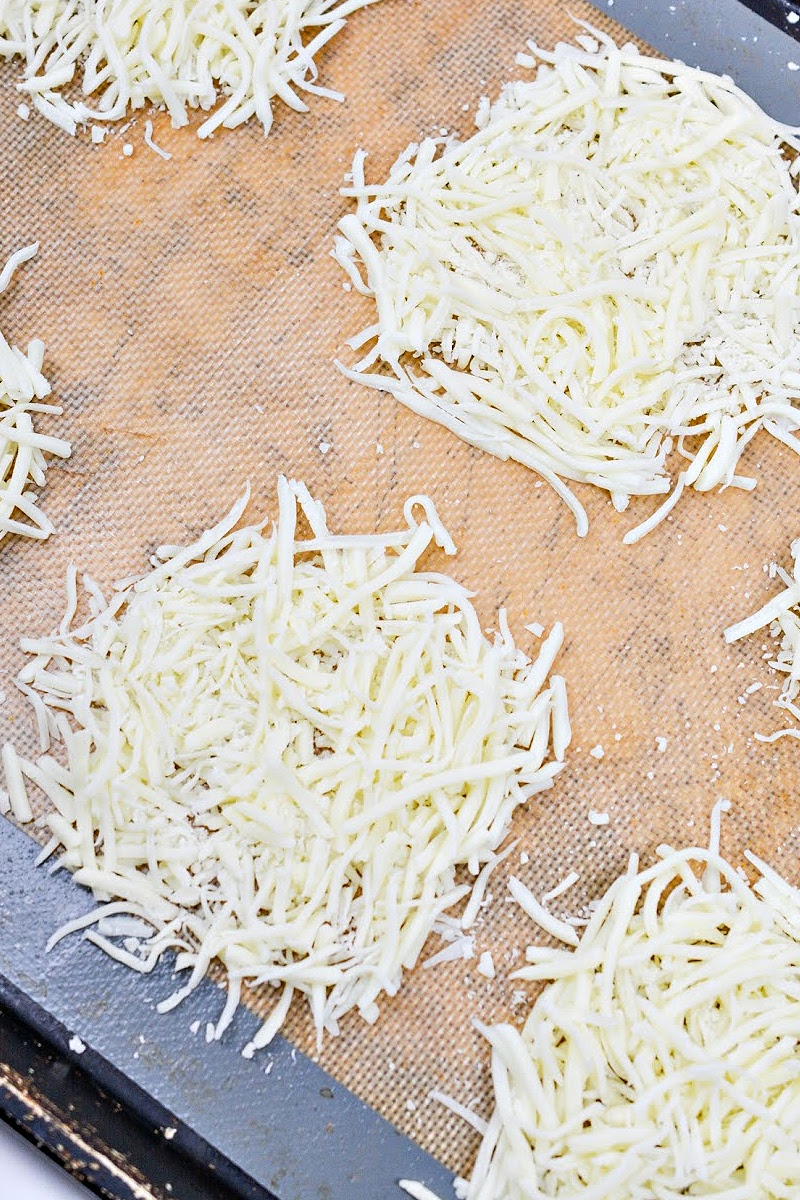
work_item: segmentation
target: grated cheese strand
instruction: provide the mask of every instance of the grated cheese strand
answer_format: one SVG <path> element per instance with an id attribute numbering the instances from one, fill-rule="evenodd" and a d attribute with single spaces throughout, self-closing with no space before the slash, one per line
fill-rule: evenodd
<path id="1" fill-rule="evenodd" d="M 43 754 L 21 768 L 52 802 L 46 825 L 63 850 L 59 862 L 101 902 L 94 916 L 58 930 L 50 944 L 76 930 L 136 970 L 149 970 L 170 946 L 186 982 L 158 1006 L 166 1012 L 190 993 L 215 959 L 227 969 L 229 1001 L 212 1034 L 219 1037 L 233 1015 L 242 985 L 273 984 L 277 1003 L 245 1051 L 249 1057 L 280 1031 L 294 993 L 308 1001 L 320 1039 L 353 1009 L 373 1022 L 381 994 L 394 995 L 440 917 L 471 892 L 455 871 L 463 863 L 483 889 L 516 807 L 550 786 L 564 759 L 554 757 L 549 744 L 566 745 L 560 707 L 546 678 L 564 634 L 559 625 L 532 661 L 514 645 L 507 627 L 491 642 L 483 635 L 467 591 L 448 576 L 419 569 L 420 558 L 435 540 L 456 551 L 428 498 L 415 498 L 406 529 L 385 535 L 330 535 L 322 507 L 301 483 L 279 479 L 277 521 L 269 533 L 263 526 L 236 528 L 246 499 L 191 547 L 158 550 L 151 573 L 127 583 L 105 604 L 95 584 L 86 583 L 92 611 L 85 623 L 71 626 L 78 605 L 76 571 L 67 575 L 68 614 L 52 636 L 22 639 L 30 657 L 18 683 L 33 698 Z M 135 949 L 115 943 L 113 921 L 126 914 L 153 927 Z M 65 741 L 63 764 L 50 753 L 50 739 Z"/>
<path id="2" fill-rule="evenodd" d="M 72 450 L 65 440 L 38 433 L 32 418 L 43 413 L 61 414 L 62 407 L 42 402 L 52 388 L 41 372 L 45 346 L 37 339 L 31 342 L 26 353 L 11 345 L 0 331 L 0 543 L 8 533 L 44 541 L 54 530 L 53 524 L 38 506 L 35 490 L 43 488 L 49 455 L 67 458 Z M 33 243 L 11 254 L 0 273 L 0 295 L 7 289 L 18 266 L 30 260 L 38 252 L 38 243 Z"/>
<path id="3" fill-rule="evenodd" d="M 0 0 L 0 57 L 24 59 L 23 77 L 17 86 L 44 117 L 73 136 L 79 127 L 122 120 L 129 112 L 150 105 L 168 110 L 174 128 L 188 124 L 188 109 L 214 110 L 197 130 L 203 139 L 220 127 L 234 128 L 254 116 L 268 133 L 273 119 L 273 101 L 277 98 L 296 111 L 308 111 L 302 93 L 342 100 L 343 95 L 319 84 L 315 57 L 345 25 L 347 16 L 377 0 L 192 0 L 187 4 L 164 0 L 152 5 L 139 0 L 116 0 L 112 6 L 101 0 Z M 144 140 L 158 153 L 170 156 L 152 143 L 152 129 Z M 64 92 L 79 89 L 81 98 L 68 101 Z"/>
<path id="4" fill-rule="evenodd" d="M 754 856 L 747 856 L 761 874 L 752 888 L 714 848 L 722 803 L 715 807 L 711 849 L 660 849 L 661 861 L 640 872 L 634 855 L 627 873 L 606 892 L 575 949 L 531 948 L 514 978 L 548 983 L 533 1004 L 522 1031 L 510 1025 L 478 1026 L 491 1045 L 494 1105 L 470 1182 L 463 1192 L 466 1200 L 528 1200 L 531 1196 L 608 1200 L 610 1196 L 671 1199 L 691 1195 L 741 1200 L 779 1200 L 800 1194 L 800 1073 L 797 1066 L 800 1008 L 800 892 Z"/>
<path id="5" fill-rule="evenodd" d="M 728 79 L 649 56 L 588 27 L 580 45 L 559 44 L 551 54 L 534 45 L 517 61 L 536 76 L 508 84 L 493 104 L 481 100 L 471 138 L 427 137 L 402 153 L 383 182 L 366 182 L 363 151 L 357 151 L 346 195 L 356 204 L 340 222 L 333 253 L 356 289 L 375 300 L 377 320 L 347 344 L 362 353 L 355 365 L 338 364 L 348 377 L 385 392 L 479 448 L 537 471 L 572 508 L 580 536 L 588 530 L 587 514 L 565 480 L 604 488 L 620 512 L 633 496 L 668 496 L 624 541 L 632 544 L 664 520 L 685 489 L 752 488 L 756 481 L 735 473 L 742 451 L 761 427 L 798 451 L 800 383 L 800 203 L 785 150 L 800 148 L 795 132 L 774 122 Z M 673 482 L 667 465 L 670 454 L 688 463 Z"/>
<path id="6" fill-rule="evenodd" d="M 790 548 L 794 564 L 791 578 L 773 562 L 770 568 L 770 577 L 782 577 L 785 589 L 750 616 L 725 629 L 726 643 L 731 644 L 766 628 L 775 639 L 780 639 L 778 651 L 768 657 L 769 666 L 784 676 L 780 694 L 774 702 L 777 707 L 788 712 L 796 721 L 800 722 L 800 709 L 796 702 L 800 687 L 800 539 L 795 539 Z M 754 734 L 757 739 L 764 742 L 774 741 L 784 736 L 800 737 L 800 731 L 793 726 L 768 735 Z"/>

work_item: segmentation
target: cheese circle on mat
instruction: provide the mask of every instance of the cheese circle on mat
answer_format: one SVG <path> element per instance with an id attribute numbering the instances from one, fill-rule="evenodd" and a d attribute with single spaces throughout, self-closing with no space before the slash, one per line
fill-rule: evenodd
<path id="1" fill-rule="evenodd" d="M 307 111 L 301 92 L 342 100 L 342 95 L 318 84 L 315 56 L 343 27 L 349 14 L 377 0 L 190 0 L 186 3 L 89 0 L 0 0 L 0 56 L 24 58 L 24 72 L 18 87 L 46 118 L 73 135 L 80 124 L 121 120 L 132 110 L 151 105 L 167 109 L 175 127 L 187 124 L 189 108 L 211 109 L 224 99 L 197 131 L 204 138 L 221 126 L 234 127 L 255 116 L 268 132 L 272 122 L 272 101 L 277 97 L 296 111 Z M 78 83 L 82 99 L 67 99 Z"/>
<path id="2" fill-rule="evenodd" d="M 324 510 L 302 484 L 279 479 L 279 515 L 271 533 L 260 527 L 236 528 L 247 498 L 192 547 L 165 550 L 153 570 L 105 602 L 92 586 L 90 619 L 72 628 L 77 592 L 72 576 L 69 609 L 58 633 L 21 643 L 33 657 L 19 677 L 37 710 L 43 754 L 37 762 L 19 759 L 22 772 L 46 792 L 54 808 L 47 820 L 63 864 L 105 904 L 58 936 L 85 925 L 87 936 L 136 969 L 149 970 L 170 945 L 189 982 L 161 1006 L 167 1009 L 193 988 L 214 959 L 227 969 L 228 1004 L 215 1030 L 219 1036 L 235 1010 L 243 982 L 274 984 L 277 1004 L 247 1052 L 267 1043 L 282 1024 L 294 991 L 307 997 L 320 1038 L 354 1007 L 372 1022 L 380 994 L 397 992 L 403 970 L 413 966 L 438 916 L 471 890 L 455 876 L 460 863 L 476 875 L 505 837 L 514 808 L 553 783 L 570 736 L 563 678 L 549 674 L 564 633 L 557 623 L 532 662 L 512 641 L 502 613 L 500 636 L 488 641 L 464 588 L 447 576 L 418 570 L 419 559 L 434 539 L 451 554 L 456 550 L 427 496 L 406 502 L 407 528 L 386 535 L 336 536 L 328 532 Z M 121 915 L 150 923 L 149 936 L 113 941 L 102 924 Z M 48 754 L 50 740 L 65 742 L 65 765 Z"/>
<path id="3" fill-rule="evenodd" d="M 357 206 L 340 221 L 334 253 L 358 290 L 375 298 L 378 318 L 347 344 L 364 354 L 346 375 L 394 395 L 399 401 L 502 459 L 513 458 L 545 477 L 572 508 L 581 535 L 587 531 L 586 513 L 565 480 L 589 483 L 607 490 L 619 511 L 635 496 L 668 495 L 651 517 L 625 536 L 633 542 L 666 515 L 685 487 L 755 486 L 735 472 L 743 448 L 761 425 L 798 451 L 800 387 L 800 204 L 785 149 L 800 144 L 727 79 L 648 56 L 597 33 L 549 53 L 535 46 L 517 61 L 537 74 L 506 86 L 494 104 L 479 104 L 476 133 L 461 143 L 454 137 L 427 138 L 404 151 L 382 183 L 365 181 L 363 150 L 355 155 L 352 184 L 342 190 Z M 684 460 L 673 485 L 666 463 L 671 450 Z"/>
<path id="4" fill-rule="evenodd" d="M 68 458 L 71 449 L 67 441 L 40 433 L 33 422 L 39 413 L 61 414 L 60 406 L 43 402 L 52 389 L 41 371 L 45 348 L 42 340 L 34 339 L 25 352 L 10 344 L 0 331 L 0 542 L 9 533 L 40 540 L 46 539 L 53 531 L 53 524 L 38 505 L 36 491 L 44 485 L 49 454 Z M 37 242 L 13 252 L 0 272 L 0 295 L 6 290 L 17 267 L 32 258 L 38 250 Z"/>
<path id="5" fill-rule="evenodd" d="M 752 855 L 748 856 L 761 875 L 752 887 L 712 848 L 677 851 L 660 847 L 661 862 L 638 873 L 636 859 L 599 902 L 575 950 L 534 947 L 527 951 L 528 964 L 514 978 L 549 982 L 534 1003 L 522 1030 L 506 1024 L 480 1028 L 491 1044 L 495 1103 L 465 1196 L 470 1200 L 528 1200 L 532 1196 L 589 1200 L 671 1200 L 687 1196 L 724 1197 L 730 1200 L 774 1200 L 800 1195 L 800 893 Z"/>

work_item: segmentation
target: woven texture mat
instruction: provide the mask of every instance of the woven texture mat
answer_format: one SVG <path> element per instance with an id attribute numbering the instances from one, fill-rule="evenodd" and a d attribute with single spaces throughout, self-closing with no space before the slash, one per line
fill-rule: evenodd
<path id="1" fill-rule="evenodd" d="M 38 335 L 47 345 L 45 368 L 65 415 L 41 426 L 72 441 L 73 458 L 50 469 L 43 505 L 59 532 L 44 545 L 6 539 L 0 546 L 0 736 L 33 753 L 31 713 L 17 699 L 11 680 L 24 662 L 17 639 L 50 631 L 63 611 L 65 566 L 72 560 L 103 584 L 144 569 L 156 544 L 190 540 L 222 516 L 251 481 L 251 519 L 276 513 L 276 474 L 302 478 L 325 505 L 332 530 L 351 532 L 402 527 L 402 502 L 412 492 L 429 491 L 460 549 L 456 560 L 432 552 L 428 562 L 473 588 L 486 626 L 504 604 L 520 644 L 533 651 L 524 623 L 564 620 L 567 640 L 557 664 L 568 686 L 575 739 L 557 786 L 515 817 L 513 832 L 530 861 L 513 854 L 491 881 L 493 900 L 476 926 L 476 952 L 491 949 L 498 973 L 491 983 L 475 971 L 477 959 L 415 970 L 372 1028 L 354 1014 L 319 1056 L 326 1069 L 451 1167 L 467 1173 L 476 1149 L 476 1135 L 427 1096 L 437 1087 L 486 1112 L 490 1096 L 487 1049 L 470 1019 L 522 1021 L 528 1000 L 509 976 L 535 932 L 507 895 L 504 878 L 511 869 L 540 894 L 574 868 L 582 880 L 555 908 L 570 913 L 607 887 L 634 847 L 647 859 L 660 842 L 704 842 L 711 803 L 722 794 L 732 801 L 722 846 L 736 863 L 746 845 L 795 878 L 798 845 L 797 744 L 789 738 L 766 746 L 751 737 L 781 725 L 760 638 L 727 649 L 721 632 L 775 592 L 762 564 L 789 559 L 789 543 L 799 532 L 800 464 L 764 433 L 750 445 L 741 470 L 759 476 L 757 491 L 685 496 L 672 517 L 639 545 L 623 547 L 622 534 L 652 511 L 653 502 L 635 501 L 623 516 L 595 489 L 578 488 L 592 523 L 588 539 L 578 540 L 570 513 L 532 473 L 474 450 L 385 397 L 344 380 L 331 361 L 371 318 L 371 304 L 343 288 L 343 275 L 330 256 L 335 223 L 350 205 L 337 193 L 356 147 L 368 149 L 367 177 L 380 179 L 407 143 L 444 126 L 468 136 L 477 99 L 522 73 L 513 60 L 531 35 L 546 46 L 575 32 L 570 14 L 622 33 L 585 3 L 385 0 L 353 17 L 322 58 L 322 78 L 347 93 L 345 106 L 313 98 L 310 115 L 281 108 L 268 139 L 254 123 L 203 142 L 158 114 L 153 135 L 173 156 L 165 162 L 143 144 L 144 113 L 100 147 L 17 115 L 13 65 L 0 65 L 0 255 L 38 238 L 42 248 L 0 301 L 0 329 L 19 345 Z M 312 1023 L 297 1006 L 286 1030 L 298 1046 L 313 1053 Z M 609 812 L 608 826 L 591 825 L 589 809 Z M 740 702 L 753 681 L 766 686 Z"/>

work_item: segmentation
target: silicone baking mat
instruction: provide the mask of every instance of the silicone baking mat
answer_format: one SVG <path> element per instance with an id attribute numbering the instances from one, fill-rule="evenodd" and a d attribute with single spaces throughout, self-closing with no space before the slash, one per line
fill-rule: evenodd
<path id="1" fill-rule="evenodd" d="M 487 629 L 503 605 L 520 644 L 534 650 L 525 623 L 564 621 L 567 636 L 557 667 L 567 679 L 574 733 L 566 767 L 551 790 L 516 814 L 511 832 L 519 847 L 495 874 L 476 932 L 475 958 L 413 971 L 372 1028 L 354 1014 L 319 1054 L 320 1065 L 453 1170 L 468 1173 L 478 1140 L 471 1129 L 428 1097 L 436 1087 L 486 1113 L 490 1095 L 487 1050 L 471 1019 L 523 1021 L 529 994 L 509 977 L 535 931 L 508 897 L 504 878 L 513 871 L 540 894 L 574 868 L 582 877 L 555 909 L 573 913 L 608 885 L 634 848 L 648 859 L 660 842 L 705 842 L 711 804 L 722 795 L 733 805 L 723 827 L 723 849 L 738 863 L 746 846 L 796 878 L 798 749 L 792 738 L 765 745 L 752 738 L 781 724 L 760 638 L 727 649 L 722 629 L 760 606 L 775 590 L 762 568 L 773 558 L 789 566 L 789 542 L 799 534 L 800 464 L 791 452 L 761 433 L 749 446 L 741 471 L 759 477 L 756 491 L 685 496 L 669 519 L 638 545 L 623 547 L 622 534 L 652 511 L 644 499 L 620 515 L 598 490 L 578 488 L 591 520 L 590 534 L 579 541 L 571 514 L 533 473 L 473 450 L 385 397 L 347 381 L 333 365 L 347 338 L 371 320 L 371 304 L 349 291 L 330 253 L 336 222 L 350 207 L 338 192 L 356 147 L 368 150 L 367 177 L 379 179 L 409 142 L 442 127 L 468 136 L 478 98 L 523 73 L 514 58 L 531 36 L 545 46 L 574 35 L 579 17 L 621 37 L 621 29 L 586 3 L 384 0 L 354 16 L 321 59 L 323 79 L 347 94 L 344 106 L 313 98 L 306 116 L 280 108 L 269 138 L 254 124 L 202 141 L 156 114 L 153 138 L 173 156 L 166 162 L 143 144 L 144 112 L 98 146 L 17 114 L 13 66 L 0 66 L 0 253 L 38 239 L 42 248 L 0 300 L 0 328 L 18 345 L 37 335 L 47 344 L 45 370 L 65 413 L 46 428 L 72 441 L 73 457 L 50 468 L 43 505 L 59 531 L 44 545 L 7 538 L 0 546 L 0 737 L 33 754 L 33 722 L 11 681 L 24 662 L 18 638 L 48 632 L 61 617 L 66 566 L 71 560 L 102 584 L 146 569 L 154 546 L 191 539 L 224 515 L 250 480 L 252 520 L 275 514 L 277 473 L 303 479 L 326 508 L 331 529 L 346 532 L 396 529 L 408 494 L 428 491 L 460 549 L 454 560 L 432 551 L 427 562 L 470 586 Z M 299 1048 L 315 1055 L 312 1023 L 298 1005 L 284 1030 Z M 498 971 L 491 982 L 476 972 L 477 957 L 488 948 Z M 607 826 L 591 824 L 589 810 L 608 812 Z"/>

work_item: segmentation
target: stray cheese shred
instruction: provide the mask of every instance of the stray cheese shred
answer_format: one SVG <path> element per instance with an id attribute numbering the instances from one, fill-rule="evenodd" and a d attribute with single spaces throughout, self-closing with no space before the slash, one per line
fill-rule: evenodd
<path id="1" fill-rule="evenodd" d="M 277 98 L 296 111 L 308 111 L 301 92 L 341 100 L 343 95 L 319 84 L 315 56 L 345 26 L 348 15 L 377 0 L 190 0 L 186 3 L 89 0 L 0 0 L 0 57 L 24 59 L 24 72 L 18 88 L 43 116 L 73 136 L 80 126 L 121 120 L 132 110 L 151 105 L 168 110 L 174 127 L 188 124 L 187 109 L 214 110 L 197 131 L 204 138 L 222 126 L 232 129 L 254 116 L 268 133 L 273 119 L 273 101 Z M 79 90 L 80 98 L 66 99 L 71 90 Z"/>
<path id="2" fill-rule="evenodd" d="M 768 627 L 772 636 L 780 640 L 779 650 L 769 658 L 769 665 L 784 676 L 780 694 L 774 704 L 787 711 L 800 723 L 800 705 L 796 702 L 800 688 L 800 538 L 790 544 L 794 563 L 791 575 L 774 562 L 769 568 L 771 576 L 779 578 L 785 589 L 751 616 L 725 629 L 725 640 L 730 644 Z M 768 736 L 754 734 L 759 741 L 772 741 L 783 736 L 800 737 L 800 728 L 791 727 Z"/>
<path id="3" fill-rule="evenodd" d="M 575 950 L 537 947 L 527 950 L 528 965 L 515 972 L 516 979 L 549 982 L 534 1003 L 522 1031 L 508 1024 L 480 1027 L 491 1045 L 495 1105 L 468 1186 L 461 1191 L 470 1200 L 530 1200 L 547 1197 L 587 1200 L 674 1200 L 688 1195 L 736 1200 L 787 1200 L 800 1194 L 800 893 L 754 856 L 746 855 L 760 875 L 752 886 L 718 854 L 718 810 L 710 849 L 660 847 L 657 864 L 640 872 L 636 858 L 600 901 Z"/>
<path id="4" fill-rule="evenodd" d="M 192 547 L 159 551 L 153 570 L 105 601 L 95 584 L 87 588 L 88 619 L 75 626 L 76 572 L 68 579 L 69 607 L 58 633 L 21 642 L 31 656 L 18 681 L 36 707 L 42 755 L 36 762 L 18 759 L 21 772 L 46 793 L 53 807 L 46 820 L 61 864 L 101 902 L 86 918 L 61 928 L 52 941 L 76 930 L 136 970 L 149 971 L 169 946 L 187 982 L 160 1005 L 165 1010 L 182 1000 L 216 959 L 227 969 L 228 1001 L 214 1031 L 219 1037 L 236 1009 L 243 984 L 275 987 L 275 1006 L 245 1053 L 250 1056 L 280 1029 L 295 993 L 309 1003 L 320 1039 L 353 1009 L 374 1022 L 380 995 L 394 995 L 441 914 L 467 896 L 471 886 L 455 877 L 461 864 L 473 875 L 494 858 L 516 807 L 550 786 L 562 763 L 550 746 L 565 739 L 550 672 L 564 633 L 557 624 L 532 662 L 505 634 L 488 641 L 465 589 L 447 576 L 417 569 L 432 540 L 453 554 L 456 550 L 428 497 L 414 497 L 406 506 L 407 528 L 386 535 L 336 536 L 328 531 L 324 510 L 303 485 L 280 477 L 278 518 L 268 534 L 263 526 L 237 528 L 248 496 Z M 113 938 L 120 914 L 149 925 L 149 936 Z M 49 752 L 60 741 L 67 754 L 61 764 Z"/>
<path id="5" fill-rule="evenodd" d="M 621 512 L 633 496 L 667 496 L 650 517 L 625 535 L 633 543 L 665 517 L 687 486 L 703 491 L 725 486 L 754 487 L 755 481 L 735 473 L 744 448 L 761 426 L 798 451 L 800 380 L 800 203 L 785 149 L 800 146 L 792 131 L 774 122 L 728 79 L 651 57 L 585 26 L 590 33 L 549 53 L 532 44 L 518 64 L 537 70 L 533 79 L 507 84 L 494 104 L 482 100 L 471 138 L 429 137 L 407 148 L 382 184 L 365 181 L 363 150 L 355 155 L 351 184 L 342 190 L 357 206 L 340 221 L 333 254 L 357 290 L 375 299 L 377 320 L 347 344 L 363 355 L 353 367 L 338 364 L 349 377 L 384 391 L 483 450 L 537 471 L 572 508 L 580 536 L 588 531 L 587 515 L 566 480 L 603 487 Z"/>
<path id="6" fill-rule="evenodd" d="M 63 411 L 59 406 L 43 402 L 52 389 L 41 371 L 44 355 L 44 344 L 38 338 L 30 342 L 26 353 L 10 344 L 0 332 L 0 542 L 9 533 L 40 540 L 46 539 L 54 530 L 53 524 L 38 505 L 36 491 L 44 486 L 49 454 L 64 458 L 70 455 L 70 446 L 65 440 L 39 433 L 33 422 L 40 413 L 59 414 Z M 36 254 L 39 243 L 34 243 L 13 253 L 0 272 L 0 294 L 7 289 L 17 268 Z"/>

